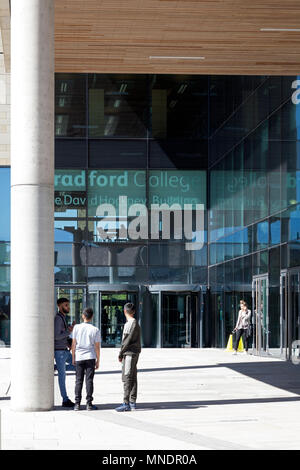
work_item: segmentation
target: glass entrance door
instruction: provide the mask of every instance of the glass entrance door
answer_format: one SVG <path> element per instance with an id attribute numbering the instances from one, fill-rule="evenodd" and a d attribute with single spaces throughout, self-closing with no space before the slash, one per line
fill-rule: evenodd
<path id="1" fill-rule="evenodd" d="M 253 348 L 256 354 L 261 354 L 269 352 L 269 327 L 268 304 L 268 280 L 267 276 L 254 277 L 253 282 L 252 290 L 253 294 L 253 319 L 254 329 L 253 344 Z"/>
<path id="2" fill-rule="evenodd" d="M 162 293 L 162 347 L 170 347 L 174 348 L 183 347 L 193 347 L 198 342 L 196 325 L 198 306 L 198 295 L 191 293 Z"/>
<path id="3" fill-rule="evenodd" d="M 288 329 L 287 327 L 288 323 L 287 321 L 288 307 L 288 276 L 286 272 L 282 272 L 280 280 L 280 352 L 282 357 L 287 358 L 288 356 L 288 337 L 287 333 Z"/>
<path id="4" fill-rule="evenodd" d="M 299 359 L 299 351 L 298 347 L 293 348 L 293 341 L 300 341 L 300 271 L 293 270 L 288 273 L 288 293 L 289 297 L 288 302 L 288 346 L 289 350 L 288 352 L 288 356 L 291 360 L 293 355 L 297 356 L 298 361 Z"/>
<path id="5" fill-rule="evenodd" d="M 101 330 L 102 347 L 119 347 L 121 343 L 122 337 L 123 326 L 126 320 L 124 314 L 124 305 L 128 302 L 132 302 L 138 309 L 137 300 L 137 293 L 127 292 L 105 292 L 97 290 L 89 292 L 89 303 L 94 311 L 94 324 Z M 138 320 L 138 310 L 136 313 L 136 317 Z"/>
<path id="6" fill-rule="evenodd" d="M 281 341 L 280 345 L 282 357 L 286 359 L 292 359 L 293 355 L 297 355 L 298 360 L 299 350 L 298 348 L 293 348 L 293 341 L 300 341 L 300 270 L 297 268 L 281 272 L 280 289 L 280 323 Z"/>

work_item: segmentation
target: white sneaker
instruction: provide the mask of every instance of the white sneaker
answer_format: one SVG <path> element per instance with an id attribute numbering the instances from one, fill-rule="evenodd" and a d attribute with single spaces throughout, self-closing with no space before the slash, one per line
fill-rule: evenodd
<path id="1" fill-rule="evenodd" d="M 237 351 L 235 351 L 231 354 L 233 355 L 237 355 Z"/>

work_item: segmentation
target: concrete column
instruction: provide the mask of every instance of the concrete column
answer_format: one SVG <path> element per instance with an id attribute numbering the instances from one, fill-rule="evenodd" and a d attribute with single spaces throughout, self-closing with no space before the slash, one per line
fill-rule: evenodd
<path id="1" fill-rule="evenodd" d="M 53 407 L 54 395 L 53 363 L 54 287 L 54 232 L 53 225 L 54 209 L 53 205 L 54 193 L 54 0 L 12 0 L 11 5 L 11 151 L 11 270 L 12 374 L 11 405 L 13 410 L 26 411 L 48 410 Z"/>

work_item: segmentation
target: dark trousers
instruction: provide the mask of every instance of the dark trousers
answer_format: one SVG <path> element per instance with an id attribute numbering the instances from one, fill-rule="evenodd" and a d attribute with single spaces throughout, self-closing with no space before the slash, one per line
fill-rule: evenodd
<path id="1" fill-rule="evenodd" d="M 235 348 L 233 349 L 237 350 L 238 348 L 239 342 L 242 335 L 243 337 L 243 342 L 244 348 L 247 352 L 248 350 L 248 344 L 247 329 L 238 329 L 236 332 Z"/>
<path id="2" fill-rule="evenodd" d="M 124 403 L 128 403 L 130 402 L 135 403 L 137 398 L 137 365 L 139 354 L 135 354 L 131 355 L 124 355 L 122 363 L 122 379 L 124 387 Z"/>
<path id="3" fill-rule="evenodd" d="M 76 361 L 76 374 L 75 397 L 75 403 L 80 404 L 82 396 L 82 391 L 84 376 L 85 374 L 86 388 L 86 403 L 92 403 L 93 399 L 93 391 L 94 387 L 93 385 L 93 381 L 95 370 L 95 359 L 88 360 Z"/>

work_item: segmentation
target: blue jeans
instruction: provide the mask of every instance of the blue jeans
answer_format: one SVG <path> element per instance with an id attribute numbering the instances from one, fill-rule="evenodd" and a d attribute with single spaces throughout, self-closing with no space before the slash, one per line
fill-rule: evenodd
<path id="1" fill-rule="evenodd" d="M 72 364 L 72 354 L 67 350 L 55 350 L 54 355 L 57 369 L 58 373 L 58 379 L 60 391 L 63 401 L 63 402 L 68 400 L 68 396 L 66 390 L 65 382 L 66 370 L 66 363 L 70 364 L 67 366 L 68 370 L 75 370 L 75 368 Z"/>

